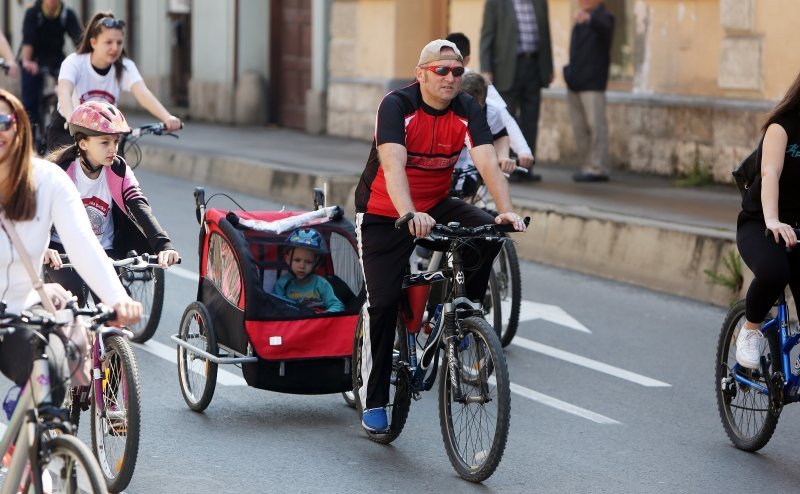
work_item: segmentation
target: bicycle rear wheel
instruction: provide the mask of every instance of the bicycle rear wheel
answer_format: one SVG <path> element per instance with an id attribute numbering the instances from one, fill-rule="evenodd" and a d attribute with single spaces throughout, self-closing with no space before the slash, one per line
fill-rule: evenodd
<path id="1" fill-rule="evenodd" d="M 43 445 L 50 453 L 42 456 L 41 468 L 43 473 L 43 482 L 52 484 L 52 488 L 48 489 L 45 485 L 45 491 L 53 494 L 62 493 L 93 493 L 98 494 L 107 492 L 100 469 L 87 446 L 75 437 L 67 435 L 63 435 L 47 440 Z"/>
<path id="2" fill-rule="evenodd" d="M 757 451 L 767 444 L 774 432 L 780 415 L 780 407 L 771 406 L 771 397 L 749 386 L 739 383 L 734 379 L 732 370 L 737 363 L 735 343 L 745 321 L 745 301 L 741 300 L 730 309 L 722 325 L 717 350 L 715 381 L 717 403 L 722 423 L 729 438 L 737 448 L 747 451 Z M 767 365 L 776 380 L 781 371 L 780 346 L 776 330 L 772 329 L 765 334 L 768 343 L 762 355 L 766 358 Z M 753 382 L 766 387 L 771 376 L 764 376 L 761 371 L 739 368 L 738 373 Z M 767 321 L 775 316 L 767 315 Z M 781 378 L 781 390 L 783 385 Z"/>
<path id="3" fill-rule="evenodd" d="M 127 487 L 132 477 L 137 461 L 140 432 L 141 394 L 138 372 L 133 352 L 127 341 L 122 336 L 107 336 L 104 341 L 106 349 L 106 358 L 101 364 L 102 396 L 93 395 L 91 409 L 91 436 L 93 448 L 109 491 L 119 492 Z M 101 399 L 104 406 L 102 412 L 97 404 Z"/>
<path id="4" fill-rule="evenodd" d="M 130 339 L 137 343 L 144 343 L 154 335 L 159 323 L 163 307 L 165 288 L 164 289 L 165 277 L 163 269 L 157 267 L 141 268 L 121 267 L 119 273 L 119 277 L 126 290 L 133 300 L 140 302 L 143 306 L 142 319 L 134 325 L 128 326 L 134 336 Z"/>
<path id="5" fill-rule="evenodd" d="M 398 317 L 396 327 L 393 357 L 393 364 L 390 383 L 389 409 L 389 431 L 383 434 L 368 433 L 369 440 L 384 444 L 389 444 L 397 438 L 403 430 L 410 408 L 410 377 L 406 366 L 402 364 L 409 361 L 409 354 L 405 329 L 402 318 Z M 353 395 L 359 415 L 363 412 L 363 404 L 360 390 L 366 384 L 362 378 L 362 350 L 364 342 L 365 332 L 370 330 L 365 327 L 363 313 L 359 316 L 356 328 L 353 350 Z"/>
<path id="6" fill-rule="evenodd" d="M 493 474 L 502 458 L 507 440 L 510 417 L 510 385 L 506 361 L 500 343 L 494 330 L 483 318 L 470 317 L 459 321 L 463 338 L 455 342 L 459 387 L 459 394 L 455 390 L 448 359 L 444 362 L 439 380 L 439 404 L 441 432 L 450 461 L 457 473 L 467 481 L 481 482 Z"/>
<path id="7" fill-rule="evenodd" d="M 496 277 L 497 287 L 499 294 L 502 317 L 501 329 L 499 334 L 501 344 L 504 348 L 509 345 L 517 332 L 519 321 L 521 305 L 521 278 L 520 267 L 516 249 L 512 241 L 508 240 L 503 243 L 503 247 L 495 261 L 493 268 Z"/>

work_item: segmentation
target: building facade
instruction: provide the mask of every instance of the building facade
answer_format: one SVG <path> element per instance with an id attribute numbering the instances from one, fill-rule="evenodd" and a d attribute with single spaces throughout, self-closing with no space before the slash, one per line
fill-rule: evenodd
<path id="1" fill-rule="evenodd" d="M 128 22 L 126 45 L 151 90 L 170 108 L 182 108 L 191 118 L 231 124 L 269 124 L 360 139 L 372 139 L 376 107 L 386 92 L 411 82 L 419 50 L 428 41 L 454 31 L 464 32 L 474 43 L 472 67 L 479 67 L 478 43 L 485 0 L 65 0 L 85 21 L 95 10 L 110 10 Z M 800 52 L 789 49 L 800 15 L 796 0 L 604 0 L 617 19 L 612 52 L 612 79 L 609 90 L 610 151 L 614 167 L 675 176 L 699 168 L 710 170 L 717 181 L 729 181 L 730 168 L 756 144 L 763 115 L 780 98 L 800 69 Z M 572 16 L 578 0 L 548 0 L 556 78 L 544 95 L 537 148 L 539 161 L 570 163 L 574 158 L 574 145 L 568 118 L 561 67 L 567 63 Z M 0 24 L 16 49 L 20 41 L 23 9 L 29 2 L 0 0 Z"/>

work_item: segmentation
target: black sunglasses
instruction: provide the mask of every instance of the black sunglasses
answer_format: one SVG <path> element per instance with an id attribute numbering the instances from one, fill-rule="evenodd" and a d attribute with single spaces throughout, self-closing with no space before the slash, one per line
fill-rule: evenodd
<path id="1" fill-rule="evenodd" d="M 105 17 L 101 19 L 97 23 L 98 28 L 101 26 L 111 29 L 118 29 L 122 30 L 126 24 L 124 20 L 120 20 L 110 17 Z"/>
<path id="2" fill-rule="evenodd" d="M 453 77 L 459 77 L 463 75 L 466 69 L 462 66 L 448 67 L 450 66 L 427 66 L 423 68 L 432 72 L 440 76 L 445 76 L 452 71 Z"/>
<path id="3" fill-rule="evenodd" d="M 0 131 L 6 131 L 10 129 L 16 122 L 16 114 L 6 114 L 4 115 L 0 115 Z"/>

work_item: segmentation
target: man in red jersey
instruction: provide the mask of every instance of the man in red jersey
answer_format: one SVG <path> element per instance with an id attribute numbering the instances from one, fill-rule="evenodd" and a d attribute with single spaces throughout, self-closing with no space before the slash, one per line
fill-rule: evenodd
<path id="1" fill-rule="evenodd" d="M 368 432 L 383 433 L 389 429 L 385 408 L 388 403 L 394 333 L 403 275 L 414 245 L 413 239 L 427 236 L 435 224 L 456 221 L 465 226 L 475 226 L 494 222 L 513 224 L 516 230 L 525 231 L 524 221 L 512 210 L 507 181 L 499 167 L 485 113 L 473 98 L 460 92 L 461 77 L 464 73 L 463 58 L 455 44 L 445 40 L 434 40 L 424 47 L 415 71 L 416 82 L 386 95 L 380 105 L 377 116 L 375 137 L 368 161 L 356 191 L 357 232 L 368 297 L 364 312 L 366 328 L 362 352 L 360 400 L 364 407 L 362 425 Z M 494 198 L 499 215 L 495 217 L 476 207 L 449 196 L 451 173 L 461 151 L 465 145 Z M 500 249 L 499 245 L 487 244 L 479 251 L 472 249 L 464 254 L 464 266 L 481 266 L 468 272 L 465 285 L 467 297 L 474 301 L 483 301 L 493 261 Z M 394 229 L 394 220 L 410 212 L 415 214 L 407 229 Z"/>

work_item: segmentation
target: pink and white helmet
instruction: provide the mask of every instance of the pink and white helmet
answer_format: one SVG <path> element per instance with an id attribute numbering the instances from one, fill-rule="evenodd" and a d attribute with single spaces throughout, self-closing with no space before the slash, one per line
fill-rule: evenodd
<path id="1" fill-rule="evenodd" d="M 70 135 L 75 136 L 76 133 L 82 133 L 88 136 L 93 136 L 119 134 L 125 134 L 132 131 L 121 111 L 114 106 L 108 103 L 97 101 L 88 101 L 76 107 L 70 117 L 68 124 Z"/>

